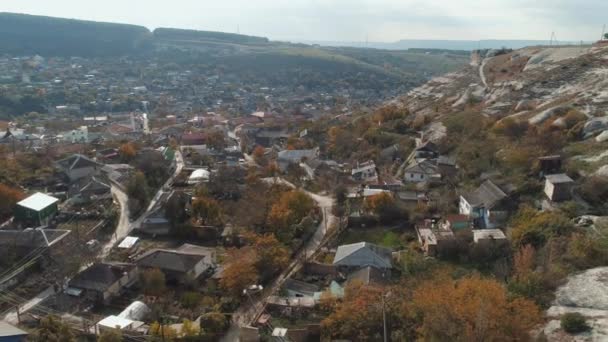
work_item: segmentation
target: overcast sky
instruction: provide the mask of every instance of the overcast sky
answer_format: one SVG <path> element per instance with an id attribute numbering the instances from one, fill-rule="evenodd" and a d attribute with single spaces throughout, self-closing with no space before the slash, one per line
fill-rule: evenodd
<path id="1" fill-rule="evenodd" d="M 0 0 L 0 11 L 136 24 L 150 28 L 163 27 L 185 28 L 231 32 L 236 32 L 238 26 L 242 34 L 259 35 L 278 40 L 364 41 L 368 37 L 370 41 L 389 42 L 405 39 L 533 39 L 548 40 L 554 30 L 558 40 L 599 40 L 603 24 L 608 21 L 608 0 L 169 0 Z"/>

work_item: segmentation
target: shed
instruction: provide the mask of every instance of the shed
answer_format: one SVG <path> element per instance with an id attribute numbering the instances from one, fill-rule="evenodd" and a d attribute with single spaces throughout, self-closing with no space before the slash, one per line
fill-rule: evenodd
<path id="1" fill-rule="evenodd" d="M 552 201 L 563 201 L 571 199 L 571 189 L 574 182 L 570 177 L 565 174 L 554 174 L 552 175 L 547 175 L 545 184 L 544 191 L 547 197 Z"/>
<path id="2" fill-rule="evenodd" d="M 58 212 L 58 205 L 59 199 L 42 193 L 38 192 L 17 203 L 15 211 L 15 219 L 20 222 L 27 224 L 33 224 L 38 226 L 43 225 L 47 225 L 52 217 Z"/>

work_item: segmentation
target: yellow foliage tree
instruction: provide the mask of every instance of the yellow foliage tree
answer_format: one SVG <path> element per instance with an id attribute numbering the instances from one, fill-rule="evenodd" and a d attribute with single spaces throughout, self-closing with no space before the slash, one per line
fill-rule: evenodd
<path id="1" fill-rule="evenodd" d="M 418 331 L 422 340 L 453 341 L 521 341 L 530 339 L 529 333 L 538 324 L 542 322 L 542 314 L 538 306 L 529 300 L 520 298 L 510 300 L 503 286 L 495 280 L 472 277 L 455 280 L 445 277 L 424 282 L 414 291 L 412 304 L 415 311 L 422 321 Z"/>

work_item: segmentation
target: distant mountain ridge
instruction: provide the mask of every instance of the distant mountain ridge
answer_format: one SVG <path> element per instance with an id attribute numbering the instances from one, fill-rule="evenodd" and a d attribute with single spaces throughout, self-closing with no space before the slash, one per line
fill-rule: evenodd
<path id="1" fill-rule="evenodd" d="M 206 41 L 241 44 L 264 44 L 269 42 L 268 38 L 218 32 L 189 30 L 166 28 L 159 28 L 151 32 L 147 27 L 133 25 L 39 16 L 4 12 L 0 14 L 0 53 L 20 55 L 71 56 L 91 57 L 114 56 L 145 53 L 151 50 L 156 42 L 163 41 L 188 41 L 199 42 Z"/>
<path id="2" fill-rule="evenodd" d="M 299 41 L 303 43 L 316 44 L 324 46 L 361 47 L 394 50 L 421 49 L 436 49 L 459 50 L 470 51 L 480 49 L 497 49 L 504 48 L 517 49 L 529 46 L 547 46 L 552 43 L 547 40 L 432 40 L 411 39 L 407 40 L 402 40 L 395 42 L 351 42 L 329 41 Z M 556 41 L 552 45 L 576 45 L 582 43 L 579 41 Z M 591 42 L 582 42 L 588 44 Z"/>

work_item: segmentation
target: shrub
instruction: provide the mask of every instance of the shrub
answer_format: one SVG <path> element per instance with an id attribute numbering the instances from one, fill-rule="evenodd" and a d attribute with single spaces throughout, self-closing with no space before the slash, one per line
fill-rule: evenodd
<path id="1" fill-rule="evenodd" d="M 588 330 L 591 328 L 587 324 L 584 316 L 579 313 L 567 313 L 562 316 L 560 324 L 562 329 L 568 333 L 573 334 L 583 332 Z"/>

